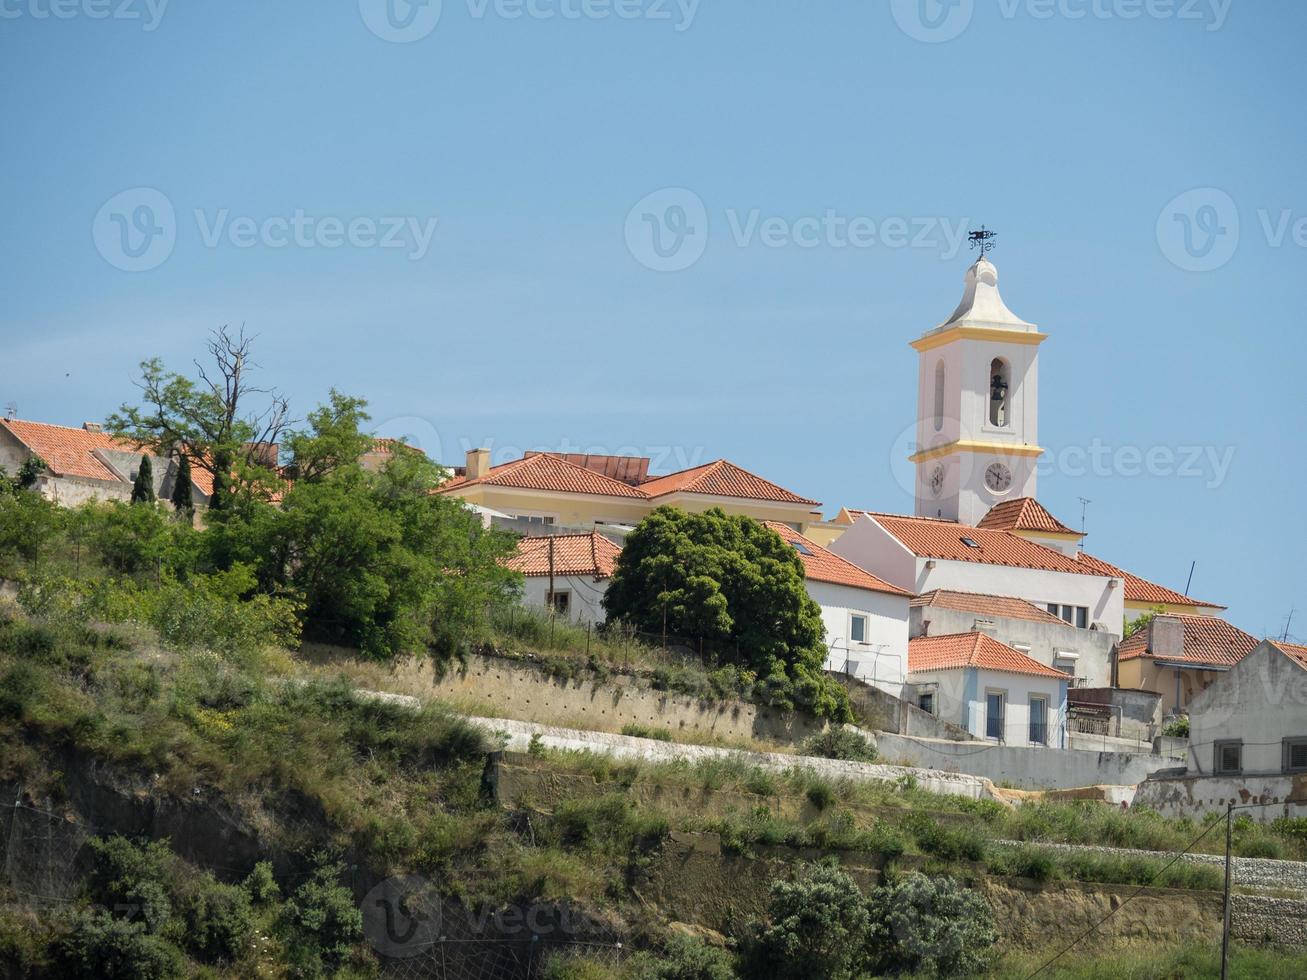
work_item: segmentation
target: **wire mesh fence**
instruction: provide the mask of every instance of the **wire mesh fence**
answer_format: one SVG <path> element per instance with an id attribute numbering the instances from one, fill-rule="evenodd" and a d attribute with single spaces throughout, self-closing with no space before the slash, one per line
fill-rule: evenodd
<path id="1" fill-rule="evenodd" d="M 0 847 L 3 853 L 3 879 L 13 893 L 30 903 L 41 905 L 70 901 L 74 896 L 84 867 L 83 852 L 91 834 L 86 826 L 56 814 L 15 803 L 0 805 Z"/>

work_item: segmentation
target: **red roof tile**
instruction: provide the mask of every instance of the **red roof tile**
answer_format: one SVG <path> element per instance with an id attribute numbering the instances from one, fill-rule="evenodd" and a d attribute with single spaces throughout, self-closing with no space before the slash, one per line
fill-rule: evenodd
<path id="1" fill-rule="evenodd" d="M 644 499 L 648 496 L 641 490 L 595 471 L 550 454 L 537 454 L 491 468 L 486 475 L 476 479 L 461 477 L 449 480 L 438 489 L 441 494 L 475 485 L 484 485 L 548 491 Z"/>
<path id="2" fill-rule="evenodd" d="M 516 555 L 507 559 L 503 564 L 528 576 L 548 576 L 550 569 L 550 549 L 552 541 L 554 575 L 559 576 L 590 576 L 606 578 L 613 574 L 616 559 L 622 550 L 619 546 L 597 532 L 586 534 L 526 537 L 519 540 Z"/>
<path id="3" fill-rule="evenodd" d="M 1282 641 L 1271 641 L 1273 645 L 1282 651 L 1301 666 L 1307 669 L 1307 646 L 1289 643 Z"/>
<path id="4" fill-rule="evenodd" d="M 853 517 L 866 516 L 874 520 L 918 557 L 1091 575 L 1109 576 L 1086 567 L 1055 549 L 1021 537 L 1009 531 L 978 528 L 952 521 L 884 514 L 864 511 L 849 511 Z M 973 541 L 978 546 L 973 548 L 964 543 L 964 538 Z"/>
<path id="5" fill-rule="evenodd" d="M 4 425 L 26 447 L 45 462 L 55 476 L 72 476 L 118 482 L 120 476 L 94 456 L 95 449 L 132 452 L 135 448 L 107 433 L 16 419 L 0 419 L 0 425 Z"/>
<path id="6" fill-rule="evenodd" d="M 774 531 L 797 550 L 804 566 L 807 579 L 907 597 L 911 596 L 910 592 L 888 583 L 822 547 L 783 523 L 764 520 L 765 525 Z M 797 549 L 800 544 L 804 550 Z"/>
<path id="7" fill-rule="evenodd" d="M 1167 618 L 1180 619 L 1183 629 L 1183 648 L 1182 653 L 1164 656 L 1157 655 L 1149 649 L 1150 632 L 1147 626 L 1119 644 L 1119 661 L 1124 661 L 1147 657 L 1166 661 L 1225 667 L 1234 666 L 1258 644 L 1256 638 L 1221 619 L 1211 616 L 1179 614 L 1167 614 Z"/>
<path id="8" fill-rule="evenodd" d="M 972 667 L 997 671 L 1037 676 L 1067 681 L 1068 675 L 1043 664 L 981 632 L 915 638 L 909 642 L 909 673 L 925 672 Z"/>
<path id="9" fill-rule="evenodd" d="M 725 460 L 718 461 L 646 481 L 640 487 L 652 498 L 680 492 L 819 506 L 819 502 L 806 499 Z"/>
<path id="10" fill-rule="evenodd" d="M 1141 578 L 1103 560 L 1081 552 L 1077 559 L 1088 567 L 1110 576 L 1121 578 L 1124 583 L 1123 593 L 1126 601 L 1134 601 L 1157 605 L 1186 605 L 1218 609 L 1225 607 L 1186 596 L 1176 591 Z"/>
<path id="11" fill-rule="evenodd" d="M 648 470 L 651 460 L 647 457 L 600 455 L 596 454 L 562 453 L 548 454 L 636 487 L 648 479 Z M 540 453 L 528 451 L 524 456 L 540 455 Z"/>
<path id="12" fill-rule="evenodd" d="M 1069 623 L 1041 608 L 1023 599 L 940 589 L 928 592 L 911 600 L 910 607 L 935 607 L 957 610 L 982 615 L 1024 620 L 1069 628 L 1073 628 Z"/>
<path id="13" fill-rule="evenodd" d="M 1062 534 L 1074 534 L 1078 533 L 1063 524 L 1033 498 L 1023 497 L 999 503 L 989 511 L 976 526 L 987 529 L 1041 531 Z"/>

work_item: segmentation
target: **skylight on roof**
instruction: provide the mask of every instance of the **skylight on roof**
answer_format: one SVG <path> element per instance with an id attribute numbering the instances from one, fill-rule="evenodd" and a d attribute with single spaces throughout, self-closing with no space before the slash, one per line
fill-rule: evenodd
<path id="1" fill-rule="evenodd" d="M 790 543 L 796 551 L 803 555 L 812 556 L 813 553 L 808 549 L 804 543 L 793 539 Z"/>
<path id="2" fill-rule="evenodd" d="M 960 540 L 966 547 L 974 549 L 980 549 L 981 547 L 975 540 L 969 537 L 962 537 Z"/>

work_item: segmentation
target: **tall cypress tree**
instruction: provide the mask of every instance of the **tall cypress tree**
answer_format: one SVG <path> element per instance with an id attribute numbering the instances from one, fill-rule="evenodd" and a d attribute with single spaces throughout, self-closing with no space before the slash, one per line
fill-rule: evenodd
<path id="1" fill-rule="evenodd" d="M 194 508 L 190 461 L 188 457 L 184 454 L 179 457 L 177 470 L 170 498 L 178 514 L 192 515 Z"/>
<path id="2" fill-rule="evenodd" d="M 131 497 L 131 503 L 152 503 L 156 500 L 154 491 L 151 460 L 149 455 L 143 455 L 133 486 Z"/>

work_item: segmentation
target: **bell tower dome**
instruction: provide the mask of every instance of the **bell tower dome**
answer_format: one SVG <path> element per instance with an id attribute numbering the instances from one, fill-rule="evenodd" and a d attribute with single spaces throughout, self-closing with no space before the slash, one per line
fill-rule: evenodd
<path id="1" fill-rule="evenodd" d="M 916 514 L 975 524 L 995 505 L 1006 499 L 1036 496 L 1036 461 L 1043 451 L 1038 445 L 1038 348 L 1047 336 L 1011 312 L 998 293 L 998 269 L 983 255 L 966 271 L 963 299 L 948 319 L 910 344 L 919 354 L 919 396 L 916 432 L 916 452 L 909 458 L 916 466 Z"/>

